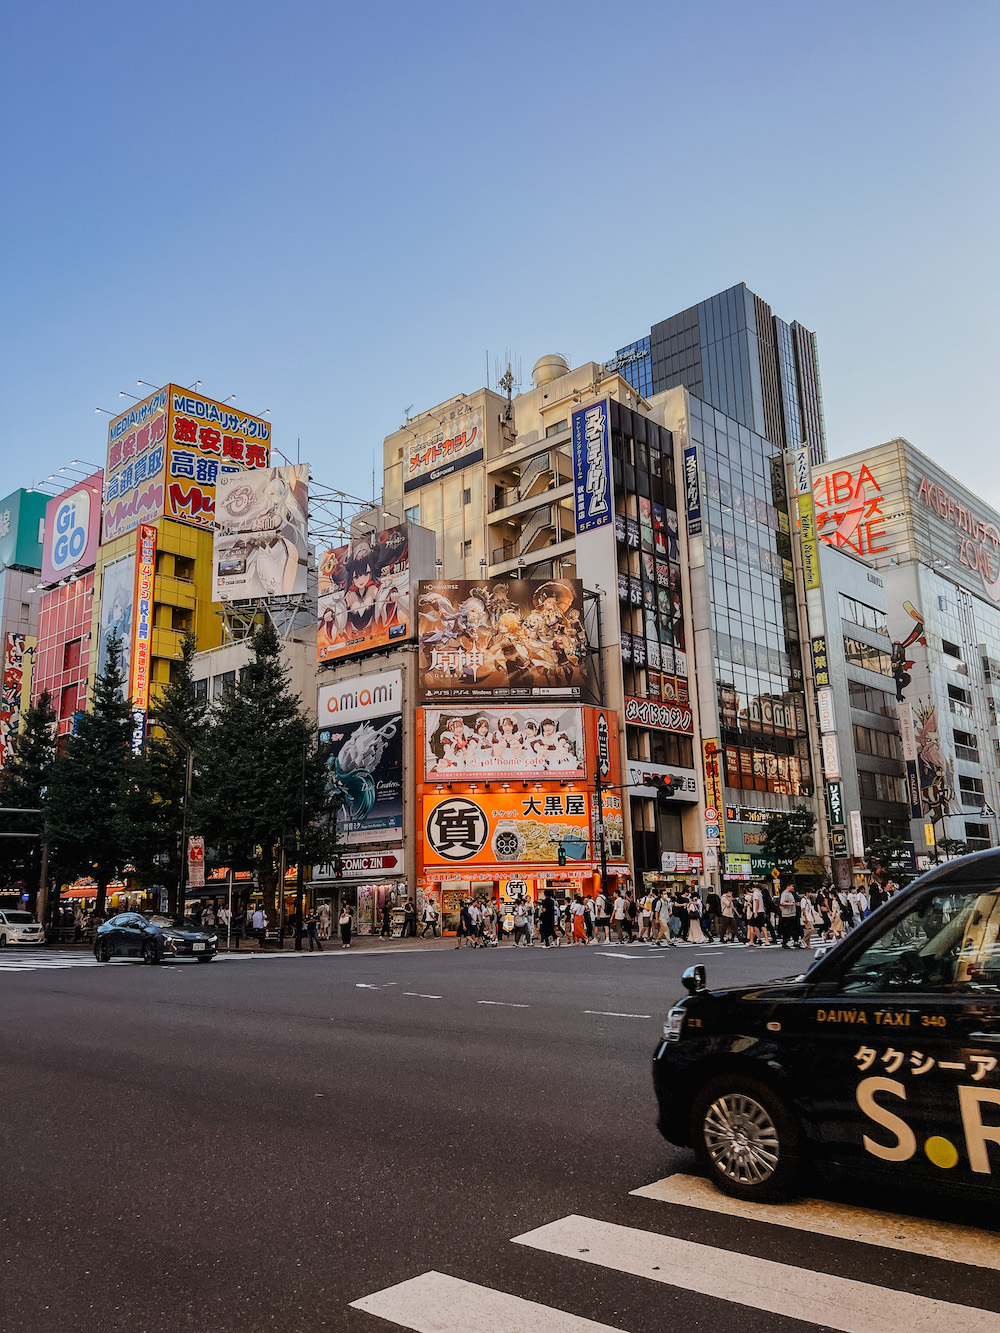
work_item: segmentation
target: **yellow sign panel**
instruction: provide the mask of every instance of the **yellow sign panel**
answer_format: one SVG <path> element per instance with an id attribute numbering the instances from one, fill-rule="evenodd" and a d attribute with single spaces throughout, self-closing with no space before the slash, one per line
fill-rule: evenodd
<path id="1" fill-rule="evenodd" d="M 799 533 L 805 584 L 807 590 L 820 587 L 819 546 L 816 525 L 814 502 L 812 494 L 799 495 L 797 502 L 799 515 Z"/>

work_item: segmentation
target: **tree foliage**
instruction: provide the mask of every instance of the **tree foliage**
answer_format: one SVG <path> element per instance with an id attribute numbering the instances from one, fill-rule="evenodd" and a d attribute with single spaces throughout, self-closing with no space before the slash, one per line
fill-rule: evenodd
<path id="1" fill-rule="evenodd" d="M 761 851 L 774 859 L 779 868 L 784 862 L 792 865 L 803 856 L 814 849 L 815 814 L 802 805 L 789 812 L 772 812 L 767 818 Z"/>
<path id="2" fill-rule="evenodd" d="M 0 806 L 29 811 L 42 810 L 52 765 L 56 754 L 56 718 L 49 693 L 44 691 L 24 715 L 22 727 L 12 741 L 13 755 L 0 773 Z M 33 905 L 39 882 L 41 848 L 44 832 L 44 813 L 29 813 L 22 816 L 6 816 L 4 823 L 7 831 L 31 833 L 33 837 L 0 839 L 0 873 L 7 885 L 19 880 L 27 888 Z"/>
<path id="3" fill-rule="evenodd" d="M 276 873 L 282 844 L 294 860 L 300 836 L 304 860 L 327 860 L 336 847 L 336 803 L 326 780 L 325 761 L 314 727 L 288 683 L 287 672 L 281 660 L 279 636 L 268 620 L 251 635 L 252 658 L 234 685 L 228 687 L 212 711 L 198 755 L 199 777 L 189 825 L 190 832 L 201 832 L 217 855 L 235 868 L 256 872 L 268 905 L 273 908 Z"/>
<path id="4" fill-rule="evenodd" d="M 890 878 L 903 887 L 914 877 L 907 868 L 912 852 L 912 845 L 901 837 L 882 837 L 873 840 L 865 851 L 865 865 L 869 872 L 878 879 Z"/>
<path id="5" fill-rule="evenodd" d="M 95 680 L 94 710 L 81 714 L 76 731 L 52 765 L 46 803 L 46 818 L 51 837 L 54 866 L 62 876 L 92 875 L 97 885 L 96 911 L 104 914 L 108 882 L 121 875 L 126 864 L 140 861 L 152 819 L 148 789 L 141 763 L 132 756 L 130 706 L 124 697 L 120 641 L 116 634 L 109 639 L 106 665 Z"/>

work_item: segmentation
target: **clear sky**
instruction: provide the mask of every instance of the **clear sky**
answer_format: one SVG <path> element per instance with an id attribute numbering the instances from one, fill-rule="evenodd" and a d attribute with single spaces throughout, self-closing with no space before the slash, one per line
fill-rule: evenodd
<path id="1" fill-rule="evenodd" d="M 511 350 L 529 383 L 532 362 L 546 351 L 601 361 L 661 319 L 742 279 L 781 315 L 817 330 L 831 456 L 902 434 L 1000 508 L 1000 452 L 997 448 L 997 100 L 1000 9 L 995 0 L 690 3 L 338 3 L 178 0 L 169 5 L 41 0 L 6 7 L 1 48 L 3 317 L 0 326 L 3 489 L 37 480 L 73 457 L 104 461 L 107 420 L 94 407 L 121 409 L 138 381 L 193 383 L 250 411 L 271 410 L 275 444 L 294 458 L 297 438 L 318 479 L 370 494 L 372 456 L 412 403 L 415 411 L 484 384 L 487 361 Z"/>

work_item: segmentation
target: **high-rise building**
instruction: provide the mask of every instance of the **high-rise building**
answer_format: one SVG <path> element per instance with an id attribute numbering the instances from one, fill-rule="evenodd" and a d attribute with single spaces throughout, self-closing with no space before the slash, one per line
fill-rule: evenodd
<path id="1" fill-rule="evenodd" d="M 649 335 L 620 349 L 604 369 L 622 374 L 645 399 L 676 386 L 684 386 L 694 395 L 784 451 L 808 444 L 812 463 L 821 464 L 827 455 L 815 335 L 798 322 L 789 323 L 774 315 L 769 305 L 741 283 L 652 326 Z"/>
<path id="2" fill-rule="evenodd" d="M 948 838 L 977 850 L 997 843 L 1000 795 L 1000 514 L 904 439 L 897 439 L 830 462 L 812 473 L 817 535 L 830 547 L 868 563 L 886 584 L 877 601 L 860 587 L 849 610 L 856 628 L 843 628 L 843 655 L 850 680 L 853 736 L 862 788 L 854 855 L 859 858 L 868 839 L 886 831 L 866 814 L 864 799 L 893 801 L 896 813 L 907 813 L 919 863 Z M 885 718 L 898 711 L 902 747 L 885 750 Z"/>

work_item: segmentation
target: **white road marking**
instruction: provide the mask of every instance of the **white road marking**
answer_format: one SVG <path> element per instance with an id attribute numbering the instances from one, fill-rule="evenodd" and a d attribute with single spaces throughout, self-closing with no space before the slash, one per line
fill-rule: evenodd
<path id="1" fill-rule="evenodd" d="M 596 956 L 608 958 L 618 958 L 628 960 L 634 960 L 636 956 L 628 954 L 611 952 L 605 950 Z"/>
<path id="2" fill-rule="evenodd" d="M 627 1013 L 610 1011 L 593 1011 L 587 1010 L 583 1013 L 600 1016 L 608 1016 L 638 1019 L 651 1019 L 651 1015 Z"/>
<path id="3" fill-rule="evenodd" d="M 511 1007 L 526 1008 L 531 1006 L 525 1004 L 484 1000 L 480 1000 L 476 1004 L 504 1007 Z"/>
<path id="4" fill-rule="evenodd" d="M 676 1174 L 630 1192 L 637 1196 L 739 1217 L 745 1219 L 922 1255 L 992 1269 L 1000 1269 L 1000 1235 L 968 1226 L 941 1223 L 813 1199 L 790 1204 L 764 1205 L 741 1201 L 721 1195 L 707 1180 L 682 1174 Z"/>
<path id="5" fill-rule="evenodd" d="M 355 983 L 356 988 L 375 990 L 381 990 L 386 988 L 386 987 L 365 983 Z"/>
<path id="6" fill-rule="evenodd" d="M 433 1270 L 353 1302 L 350 1306 L 419 1333 L 621 1333 L 609 1326 L 486 1287 L 458 1279 Z"/>
<path id="7" fill-rule="evenodd" d="M 570 1216 L 511 1239 L 515 1243 L 743 1305 L 847 1333 L 967 1333 L 998 1333 L 1000 1315 L 988 1311 L 949 1303 L 671 1237 L 575 1215 Z"/>
<path id="8" fill-rule="evenodd" d="M 442 996 L 422 993 L 404 992 L 404 996 L 420 998 L 424 998 L 439 999 L 443 998 Z"/>

